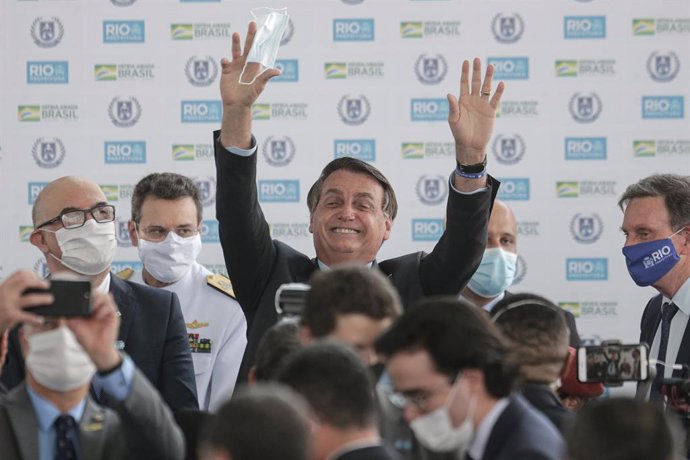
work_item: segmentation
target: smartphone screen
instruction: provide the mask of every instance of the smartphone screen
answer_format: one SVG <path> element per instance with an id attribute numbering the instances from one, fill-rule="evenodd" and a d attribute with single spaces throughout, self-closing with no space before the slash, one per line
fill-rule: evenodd
<path id="1" fill-rule="evenodd" d="M 579 347 L 578 352 L 578 380 L 587 383 L 619 383 L 625 381 L 642 381 L 648 379 L 648 347 L 643 344 L 629 344 L 625 345 L 607 345 Z"/>

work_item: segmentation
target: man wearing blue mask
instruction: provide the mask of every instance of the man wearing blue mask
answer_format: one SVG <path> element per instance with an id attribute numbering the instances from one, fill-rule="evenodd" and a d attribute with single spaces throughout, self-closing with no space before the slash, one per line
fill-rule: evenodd
<path id="1" fill-rule="evenodd" d="M 498 313 L 493 309 L 502 299 L 511 297 L 513 294 L 506 290 L 513 284 L 517 270 L 517 224 L 515 216 L 511 208 L 503 201 L 495 200 L 488 224 L 488 236 L 486 248 L 479 267 L 461 294 L 462 298 L 494 315 Z M 565 310 L 566 321 L 570 332 L 570 346 L 575 347 L 580 346 L 580 340 L 573 314 Z"/>
<path id="2" fill-rule="evenodd" d="M 663 403 L 660 387 L 662 378 L 681 377 L 683 370 L 674 371 L 670 364 L 690 365 L 690 329 L 687 324 L 690 314 L 690 177 L 672 174 L 655 174 L 627 187 L 618 204 L 625 213 L 621 228 L 625 236 L 625 244 L 623 251 L 630 276 L 638 286 L 653 286 L 659 293 L 648 302 L 642 317 L 640 340 L 650 345 L 650 358 L 670 365 L 657 364 L 656 375 L 650 388 L 646 386 L 640 386 L 637 391 L 648 391 L 643 396 L 658 404 Z"/>

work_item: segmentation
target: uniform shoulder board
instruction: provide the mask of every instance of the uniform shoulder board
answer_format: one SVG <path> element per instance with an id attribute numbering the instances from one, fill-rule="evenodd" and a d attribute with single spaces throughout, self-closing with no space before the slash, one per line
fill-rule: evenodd
<path id="1" fill-rule="evenodd" d="M 129 280 L 135 272 L 133 269 L 128 267 L 116 273 L 116 276 L 121 279 L 125 280 Z"/>
<path id="2" fill-rule="evenodd" d="M 215 289 L 228 296 L 234 299 L 236 298 L 234 292 L 230 279 L 220 274 L 213 274 L 207 276 L 207 284 Z"/>

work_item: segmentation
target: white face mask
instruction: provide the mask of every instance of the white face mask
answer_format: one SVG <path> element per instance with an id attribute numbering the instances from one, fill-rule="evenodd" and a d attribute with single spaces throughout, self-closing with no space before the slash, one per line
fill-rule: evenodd
<path id="1" fill-rule="evenodd" d="M 474 426 L 472 420 L 475 412 L 476 402 L 474 398 L 470 401 L 466 417 L 459 427 L 454 429 L 449 411 L 449 407 L 455 395 L 460 377 L 458 377 L 455 384 L 443 406 L 425 415 L 416 418 L 410 423 L 410 427 L 418 440 L 423 446 L 434 452 L 459 452 L 461 457 L 469 447 L 474 435 Z"/>
<path id="2" fill-rule="evenodd" d="M 26 359 L 26 366 L 35 380 L 43 386 L 51 390 L 63 392 L 73 390 L 89 383 L 96 370 L 95 366 L 89 356 L 78 342 L 70 329 L 65 326 L 62 326 L 53 330 L 37 333 L 27 336 L 29 350 Z"/>
<path id="3" fill-rule="evenodd" d="M 517 265 L 517 254 L 506 251 L 499 247 L 485 249 L 480 265 L 467 285 L 469 289 L 483 297 L 488 298 L 496 297 L 507 289 L 514 282 Z"/>
<path id="4" fill-rule="evenodd" d="M 147 272 L 157 280 L 164 283 L 173 283 L 180 280 L 188 271 L 193 263 L 197 259 L 202 247 L 201 238 L 199 233 L 192 237 L 184 238 L 177 235 L 174 231 L 170 231 L 165 240 L 158 242 L 147 241 L 138 236 L 138 254 Z"/>
<path id="5" fill-rule="evenodd" d="M 109 268 L 113 260 L 117 244 L 113 222 L 99 223 L 92 219 L 88 219 L 82 227 L 71 229 L 61 228 L 55 232 L 44 228 L 39 230 L 55 234 L 59 246 L 62 253 L 61 259 L 50 253 L 48 254 L 59 261 L 67 268 L 79 274 L 90 276 L 100 274 Z"/>

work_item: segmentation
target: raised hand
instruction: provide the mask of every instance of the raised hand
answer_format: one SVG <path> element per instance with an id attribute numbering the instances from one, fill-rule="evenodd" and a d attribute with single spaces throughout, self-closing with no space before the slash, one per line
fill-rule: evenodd
<path id="1" fill-rule="evenodd" d="M 35 325 L 39 325 L 43 323 L 43 318 L 28 312 L 24 311 L 25 308 L 49 304 L 53 303 L 53 296 L 50 294 L 31 294 L 23 295 L 25 290 L 31 288 L 48 289 L 50 285 L 49 281 L 44 280 L 34 273 L 26 270 L 22 270 L 14 273 L 2 282 L 0 282 L 0 334 L 5 330 L 10 329 L 19 322 L 23 322 Z"/>
<path id="2" fill-rule="evenodd" d="M 114 345 L 118 337 L 120 320 L 117 314 L 116 305 L 111 294 L 103 294 L 92 291 L 93 314 L 89 317 L 68 319 L 67 325 L 73 332 L 78 341 L 90 357 L 99 371 L 109 370 L 115 367 L 122 360 Z"/>
<path id="3" fill-rule="evenodd" d="M 481 81 L 481 62 L 480 58 L 474 58 L 473 65 L 471 83 L 469 78 L 470 64 L 466 59 L 463 63 L 461 75 L 459 99 L 449 93 L 447 96 L 450 108 L 449 113 L 449 123 L 456 145 L 456 160 L 462 164 L 474 164 L 482 162 L 486 153 L 486 147 L 491 137 L 497 108 L 505 87 L 504 83 L 500 82 L 491 98 L 492 82 L 494 67 L 488 65 L 483 83 Z"/>

